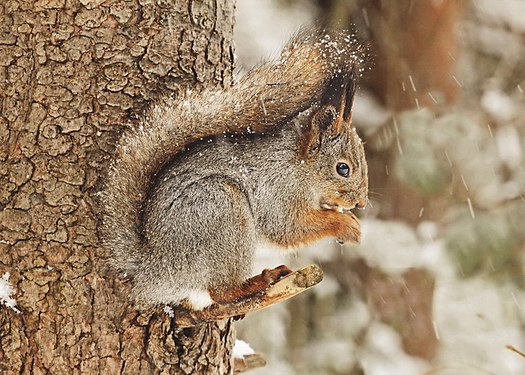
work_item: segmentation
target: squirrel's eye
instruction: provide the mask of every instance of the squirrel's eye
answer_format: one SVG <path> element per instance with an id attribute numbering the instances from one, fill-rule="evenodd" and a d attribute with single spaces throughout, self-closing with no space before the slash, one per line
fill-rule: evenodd
<path id="1" fill-rule="evenodd" d="M 348 165 L 348 164 L 340 162 L 341 163 L 337 163 L 336 168 L 338 174 L 344 177 L 348 177 L 350 173 L 350 168 Z"/>

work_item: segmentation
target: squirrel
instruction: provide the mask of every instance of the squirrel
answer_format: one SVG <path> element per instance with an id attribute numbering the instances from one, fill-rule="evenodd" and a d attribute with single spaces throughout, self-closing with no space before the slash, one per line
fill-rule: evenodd
<path id="1" fill-rule="evenodd" d="M 359 222 L 352 209 L 366 207 L 368 185 L 367 168 L 362 141 L 350 124 L 357 78 L 362 74 L 366 48 L 346 33 L 302 32 L 292 38 L 275 61 L 268 61 L 244 75 L 237 84 L 224 89 L 214 88 L 198 92 L 191 91 L 153 107 L 140 126 L 122 136 L 116 147 L 115 157 L 109 169 L 106 185 L 102 191 L 103 213 L 102 236 L 115 267 L 132 279 L 132 293 L 137 300 L 153 304 L 178 304 L 198 311 L 214 303 L 229 303 L 247 295 L 262 292 L 269 284 L 290 272 L 286 265 L 265 271 L 248 281 L 257 246 L 268 243 L 284 249 L 293 248 L 331 235 L 342 242 L 358 242 L 360 235 Z"/>

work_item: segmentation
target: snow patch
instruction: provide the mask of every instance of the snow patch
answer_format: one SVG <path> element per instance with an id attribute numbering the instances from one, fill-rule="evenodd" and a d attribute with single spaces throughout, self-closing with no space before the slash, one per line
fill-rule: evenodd
<path id="1" fill-rule="evenodd" d="M 513 169 L 519 168 L 523 162 L 523 152 L 520 140 L 520 135 L 515 127 L 511 126 L 504 126 L 496 130 L 495 141 L 496 139 L 497 150 L 500 157 L 506 165 Z"/>
<path id="2" fill-rule="evenodd" d="M 164 308 L 164 312 L 171 318 L 173 318 L 175 316 L 174 311 L 172 307 L 168 305 L 165 305 Z"/>
<path id="3" fill-rule="evenodd" d="M 485 92 L 481 99 L 481 105 L 492 117 L 501 122 L 507 122 L 511 120 L 515 115 L 515 105 L 511 98 L 499 90 L 493 89 Z"/>
<path id="4" fill-rule="evenodd" d="M 233 350 L 233 357 L 236 358 L 242 358 L 246 355 L 250 355 L 255 353 L 248 343 L 242 340 L 237 339 L 235 342 Z"/>
<path id="5" fill-rule="evenodd" d="M 11 297 L 15 292 L 8 280 L 10 275 L 9 272 L 4 273 L 0 279 L 0 303 L 13 310 L 17 313 L 21 313 L 16 307 L 17 303 L 15 299 Z"/>

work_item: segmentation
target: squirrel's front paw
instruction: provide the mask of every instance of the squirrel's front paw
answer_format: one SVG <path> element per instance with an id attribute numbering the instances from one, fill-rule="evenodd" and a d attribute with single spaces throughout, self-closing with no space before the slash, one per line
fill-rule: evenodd
<path id="1" fill-rule="evenodd" d="M 348 213 L 349 217 L 347 219 L 344 228 L 344 232 L 337 236 L 337 242 L 341 244 L 345 243 L 358 244 L 360 241 L 361 235 L 360 224 L 356 216 L 352 213 Z"/>
<path id="2" fill-rule="evenodd" d="M 272 269 L 264 269 L 261 274 L 263 279 L 267 282 L 267 285 L 270 285 L 277 281 L 283 277 L 293 272 L 291 269 L 290 269 L 285 265 L 281 265 L 277 267 Z"/>

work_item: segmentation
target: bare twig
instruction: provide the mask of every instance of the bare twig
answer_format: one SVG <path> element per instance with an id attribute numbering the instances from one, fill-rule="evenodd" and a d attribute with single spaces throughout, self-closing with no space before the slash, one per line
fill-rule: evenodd
<path id="1" fill-rule="evenodd" d="M 291 273 L 280 279 L 259 294 L 248 296 L 237 301 L 225 304 L 214 304 L 208 307 L 203 310 L 197 311 L 188 310 L 177 307 L 175 311 L 175 315 L 174 320 L 176 325 L 181 328 L 193 326 L 208 322 L 220 320 L 232 317 L 245 315 L 247 313 L 262 309 L 290 298 L 306 290 L 319 283 L 323 279 L 323 274 L 320 268 L 316 265 L 310 265 L 301 269 Z"/>
<path id="2" fill-rule="evenodd" d="M 519 355 L 524 358 L 525 358 L 525 353 L 519 350 L 513 346 L 511 345 L 506 345 L 506 348 L 511 351 Z"/>

